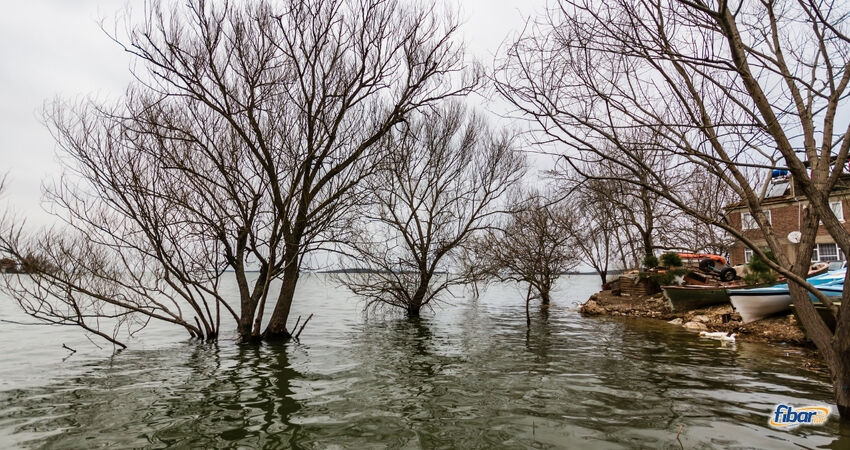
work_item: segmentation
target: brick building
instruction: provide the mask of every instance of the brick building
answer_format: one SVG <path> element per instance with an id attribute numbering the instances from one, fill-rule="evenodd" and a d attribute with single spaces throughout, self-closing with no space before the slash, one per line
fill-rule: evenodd
<path id="1" fill-rule="evenodd" d="M 779 172 L 779 176 L 774 176 L 762 205 L 774 232 L 784 244 L 789 256 L 793 259 L 796 251 L 796 245 L 789 240 L 789 235 L 795 231 L 799 231 L 802 219 L 802 208 L 809 203 L 804 196 L 795 194 L 799 189 L 795 187 L 793 181 L 790 177 Z M 755 241 L 757 245 L 767 247 L 766 242 L 746 207 L 739 203 L 727 206 L 727 217 L 731 225 Z M 812 261 L 844 261 L 845 256 L 822 225 L 818 231 Z M 849 232 L 850 224 L 845 220 L 850 203 L 850 177 L 844 177 L 830 196 L 830 207 Z M 753 252 L 740 242 L 736 242 L 730 250 L 730 264 L 741 264 L 749 262 Z"/>

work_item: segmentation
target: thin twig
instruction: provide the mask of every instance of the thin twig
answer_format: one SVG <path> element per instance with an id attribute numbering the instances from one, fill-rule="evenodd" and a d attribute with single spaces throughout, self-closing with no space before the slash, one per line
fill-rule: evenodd
<path id="1" fill-rule="evenodd" d="M 684 424 L 680 424 L 678 430 L 676 437 L 677 440 L 680 445 L 681 448 L 684 449 L 683 443 L 681 442 L 680 437 L 682 431 L 684 426 Z"/>
<path id="2" fill-rule="evenodd" d="M 294 331 L 298 329 L 298 326 L 301 320 L 302 316 L 300 315 L 299 315 L 295 325 L 293 326 L 292 330 Z"/>
<path id="3" fill-rule="evenodd" d="M 302 325 L 300 329 L 294 337 L 296 338 L 294 339 L 298 339 L 301 333 L 306 325 L 313 316 L 312 312 L 307 318 Z"/>

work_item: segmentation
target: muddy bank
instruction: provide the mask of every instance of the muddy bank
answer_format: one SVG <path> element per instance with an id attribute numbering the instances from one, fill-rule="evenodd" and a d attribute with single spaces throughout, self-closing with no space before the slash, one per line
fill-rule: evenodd
<path id="1" fill-rule="evenodd" d="M 734 311 L 731 304 L 719 305 L 697 310 L 682 312 L 672 312 L 662 294 L 647 296 L 613 296 L 609 290 L 592 295 L 580 308 L 581 314 L 593 316 L 614 316 L 643 317 L 663 320 L 675 325 L 697 332 L 701 331 L 735 333 L 735 340 L 773 343 L 813 348 L 791 314 L 777 316 L 745 324 L 742 323 L 739 314 Z"/>

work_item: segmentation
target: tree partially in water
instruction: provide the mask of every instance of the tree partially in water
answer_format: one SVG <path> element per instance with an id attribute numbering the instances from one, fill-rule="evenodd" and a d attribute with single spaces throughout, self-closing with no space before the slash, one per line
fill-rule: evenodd
<path id="1" fill-rule="evenodd" d="M 565 273 L 575 268 L 582 260 L 582 254 L 576 247 L 574 240 L 573 225 L 574 215 L 579 213 L 567 203 L 553 201 L 535 190 L 515 198 L 510 207 L 510 215 L 499 225 L 498 229 L 492 231 L 489 239 L 481 241 L 478 249 L 487 265 L 487 269 L 491 276 L 503 281 L 513 281 L 527 286 L 526 305 L 527 314 L 529 302 L 536 297 L 545 305 L 550 304 L 552 291 L 558 278 Z"/>
<path id="2" fill-rule="evenodd" d="M 351 291 L 367 299 L 367 308 L 385 306 L 402 309 L 410 316 L 416 316 L 453 286 L 466 283 L 469 274 L 460 270 L 460 259 L 472 238 L 493 226 L 502 210 L 499 203 L 502 196 L 519 181 L 524 172 L 524 155 L 518 151 L 513 134 L 494 130 L 481 116 L 469 112 L 461 103 L 453 102 L 429 112 L 411 116 L 406 126 L 389 133 L 382 141 L 386 156 L 379 164 L 374 175 L 365 182 L 364 206 L 358 214 L 346 243 L 352 257 L 345 264 L 370 271 L 345 274 L 339 278 Z"/>
<path id="3" fill-rule="evenodd" d="M 25 233 L 18 227 L 6 226 L 2 246 L 14 255 L 37 254 L 58 269 L 11 281 L 7 286 L 26 311 L 48 321 L 76 318 L 95 329 L 100 318 L 118 319 L 136 330 L 150 320 L 170 321 L 197 338 L 216 339 L 224 320 L 233 319 L 243 340 L 286 338 L 291 335 L 287 325 L 300 272 L 309 254 L 324 245 L 356 202 L 360 181 L 370 176 L 386 149 L 377 143 L 411 114 L 447 98 L 468 93 L 477 83 L 477 75 L 466 72 L 463 47 L 456 41 L 457 22 L 432 4 L 416 5 L 394 0 L 294 0 L 241 3 L 194 0 L 171 9 L 155 1 L 145 4 L 144 21 L 113 38 L 134 58 L 133 73 L 136 78 L 119 102 L 56 102 L 46 112 L 46 119 L 57 141 L 66 173 L 48 192 L 52 207 L 65 225 L 40 234 Z M 224 276 L 235 278 L 239 293 L 232 297 L 218 289 Z M 272 317 L 262 317 L 268 303 Z"/>
<path id="4" fill-rule="evenodd" d="M 627 177 L 629 181 L 655 193 L 699 221 L 721 229 L 747 245 L 774 269 L 789 279 L 792 299 L 800 320 L 831 370 L 836 402 L 843 418 L 850 417 L 850 289 L 843 292 L 841 310 L 805 280 L 820 222 L 846 255 L 850 249 L 850 235 L 829 206 L 829 198 L 842 176 L 850 149 L 849 127 L 839 113 L 847 108 L 850 79 L 850 36 L 847 19 L 850 11 L 846 2 L 761 2 L 683 1 L 659 2 L 565 0 L 558 2 L 509 47 L 498 65 L 496 80 L 498 90 L 518 109 L 519 114 L 535 123 L 542 140 L 558 142 L 564 150 L 561 158 L 566 170 L 596 180 L 622 179 L 616 173 L 600 174 L 584 170 L 585 162 L 604 160 L 631 174 L 649 173 L 649 178 Z M 792 255 L 786 248 L 784 237 L 775 235 L 765 211 L 765 190 L 755 188 L 766 172 L 776 168 L 788 169 L 803 203 L 800 220 L 802 238 Z M 683 174 L 691 181 L 724 185 L 747 208 L 777 262 L 770 261 L 753 237 L 734 225 L 710 203 L 694 202 L 688 191 L 666 182 Z M 817 313 L 808 295 L 812 294 L 838 318 L 834 334 Z M 646 150 L 659 151 L 668 159 L 667 170 L 651 171 L 643 158 Z"/>

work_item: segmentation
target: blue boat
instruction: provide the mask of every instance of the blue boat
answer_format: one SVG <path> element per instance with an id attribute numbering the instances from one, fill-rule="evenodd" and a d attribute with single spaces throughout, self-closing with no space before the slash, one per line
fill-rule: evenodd
<path id="1" fill-rule="evenodd" d="M 733 306 L 740 314 L 744 323 L 755 321 L 790 309 L 792 302 L 787 282 L 775 286 L 744 289 L 731 289 L 727 291 Z M 843 285 L 846 269 L 839 269 L 808 278 L 807 282 L 817 287 L 830 296 L 836 293 L 840 296 L 843 289 Z"/>
<path id="2" fill-rule="evenodd" d="M 843 293 L 844 279 L 843 277 L 839 280 L 837 280 L 817 286 L 817 289 L 823 293 L 826 297 L 831 298 L 837 297 L 840 298 Z M 809 293 L 810 297 L 815 304 L 820 304 L 820 301 L 811 293 Z"/>

